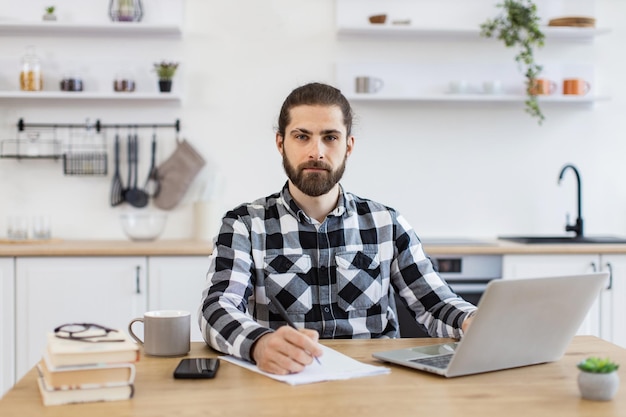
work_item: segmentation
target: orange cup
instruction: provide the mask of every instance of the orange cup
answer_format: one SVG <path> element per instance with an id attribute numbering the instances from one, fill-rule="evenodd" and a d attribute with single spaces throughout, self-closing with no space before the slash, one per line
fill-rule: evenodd
<path id="1" fill-rule="evenodd" d="M 533 80 L 530 85 L 529 90 L 530 94 L 535 95 L 550 95 L 556 92 L 557 87 L 556 83 L 548 79 L 539 78 Z"/>
<path id="2" fill-rule="evenodd" d="M 586 81 L 582 79 L 578 78 L 563 79 L 563 95 L 586 95 L 590 90 L 590 84 Z"/>

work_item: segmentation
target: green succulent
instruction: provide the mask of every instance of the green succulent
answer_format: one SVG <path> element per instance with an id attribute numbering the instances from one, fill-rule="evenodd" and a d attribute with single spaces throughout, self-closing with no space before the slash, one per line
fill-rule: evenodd
<path id="1" fill-rule="evenodd" d="M 619 367 L 619 365 L 613 362 L 608 358 L 603 359 L 598 357 L 589 357 L 577 364 L 577 367 L 581 370 L 585 372 L 596 373 L 610 373 L 616 371 Z"/>
<path id="2" fill-rule="evenodd" d="M 178 67 L 179 63 L 163 61 L 159 63 L 154 63 L 154 68 L 160 80 L 171 80 L 173 77 Z"/>
<path id="3" fill-rule="evenodd" d="M 50 6 L 45 8 L 47 14 L 53 14 L 55 10 L 55 6 Z"/>
<path id="4" fill-rule="evenodd" d="M 495 6 L 503 10 L 495 19 L 489 19 L 480 25 L 481 36 L 489 38 L 495 37 L 503 41 L 506 47 L 518 47 L 519 51 L 514 60 L 521 66 L 525 67 L 526 87 L 527 98 L 525 102 L 527 113 L 538 119 L 540 125 L 545 118 L 539 106 L 537 96 L 531 90 L 534 81 L 542 70 L 542 66 L 535 63 L 533 49 L 543 47 L 545 36 L 539 27 L 540 19 L 537 14 L 537 7 L 533 0 L 505 0 Z"/>

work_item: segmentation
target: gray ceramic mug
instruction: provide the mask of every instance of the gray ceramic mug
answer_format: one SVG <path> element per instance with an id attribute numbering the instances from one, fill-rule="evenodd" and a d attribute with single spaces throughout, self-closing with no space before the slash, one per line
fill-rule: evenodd
<path id="1" fill-rule="evenodd" d="M 131 337 L 144 347 L 144 354 L 154 356 L 179 356 L 186 355 L 190 350 L 190 312 L 179 310 L 160 310 L 154 311 L 146 312 L 142 318 L 136 318 L 131 321 L 128 326 L 128 330 Z M 132 327 L 135 322 L 142 322 L 144 326 L 144 340 L 142 340 L 133 332 Z"/>
<path id="2" fill-rule="evenodd" d="M 382 79 L 374 77 L 363 76 L 355 77 L 355 91 L 358 93 L 375 93 L 379 91 L 384 85 L 384 83 Z"/>

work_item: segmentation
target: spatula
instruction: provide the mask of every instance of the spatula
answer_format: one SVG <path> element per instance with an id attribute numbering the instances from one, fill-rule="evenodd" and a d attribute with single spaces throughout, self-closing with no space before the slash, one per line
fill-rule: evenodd
<path id="1" fill-rule="evenodd" d="M 110 204 L 114 207 L 124 202 L 123 190 L 123 186 L 120 173 L 120 144 L 119 135 L 118 133 L 115 134 L 114 151 L 114 159 L 115 171 L 113 176 L 111 189 Z"/>
<path id="2" fill-rule="evenodd" d="M 160 189 L 160 182 L 158 176 L 158 170 L 155 163 L 156 155 L 156 133 L 153 133 L 152 139 L 151 160 L 151 164 L 146 182 L 144 186 L 144 191 L 151 197 L 155 197 L 159 193 Z"/>

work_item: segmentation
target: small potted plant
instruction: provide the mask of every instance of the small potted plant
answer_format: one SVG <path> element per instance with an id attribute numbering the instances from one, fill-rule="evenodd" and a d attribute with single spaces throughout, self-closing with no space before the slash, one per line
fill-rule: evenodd
<path id="1" fill-rule="evenodd" d="M 49 6 L 45 8 L 46 13 L 43 16 L 43 20 L 46 21 L 56 21 L 57 19 L 55 13 L 54 15 L 55 7 L 56 6 Z"/>
<path id="2" fill-rule="evenodd" d="M 172 80 L 178 67 L 179 63 L 173 62 L 162 61 L 154 64 L 154 69 L 157 74 L 159 81 L 159 88 L 161 92 L 171 92 Z"/>
<path id="3" fill-rule="evenodd" d="M 586 399 L 600 401 L 606 401 L 611 400 L 617 391 L 619 384 L 619 377 L 616 371 L 620 366 L 607 358 L 603 359 L 596 357 L 589 357 L 577 364 L 577 366 L 581 371 L 578 376 L 578 385 L 582 397 Z"/>

